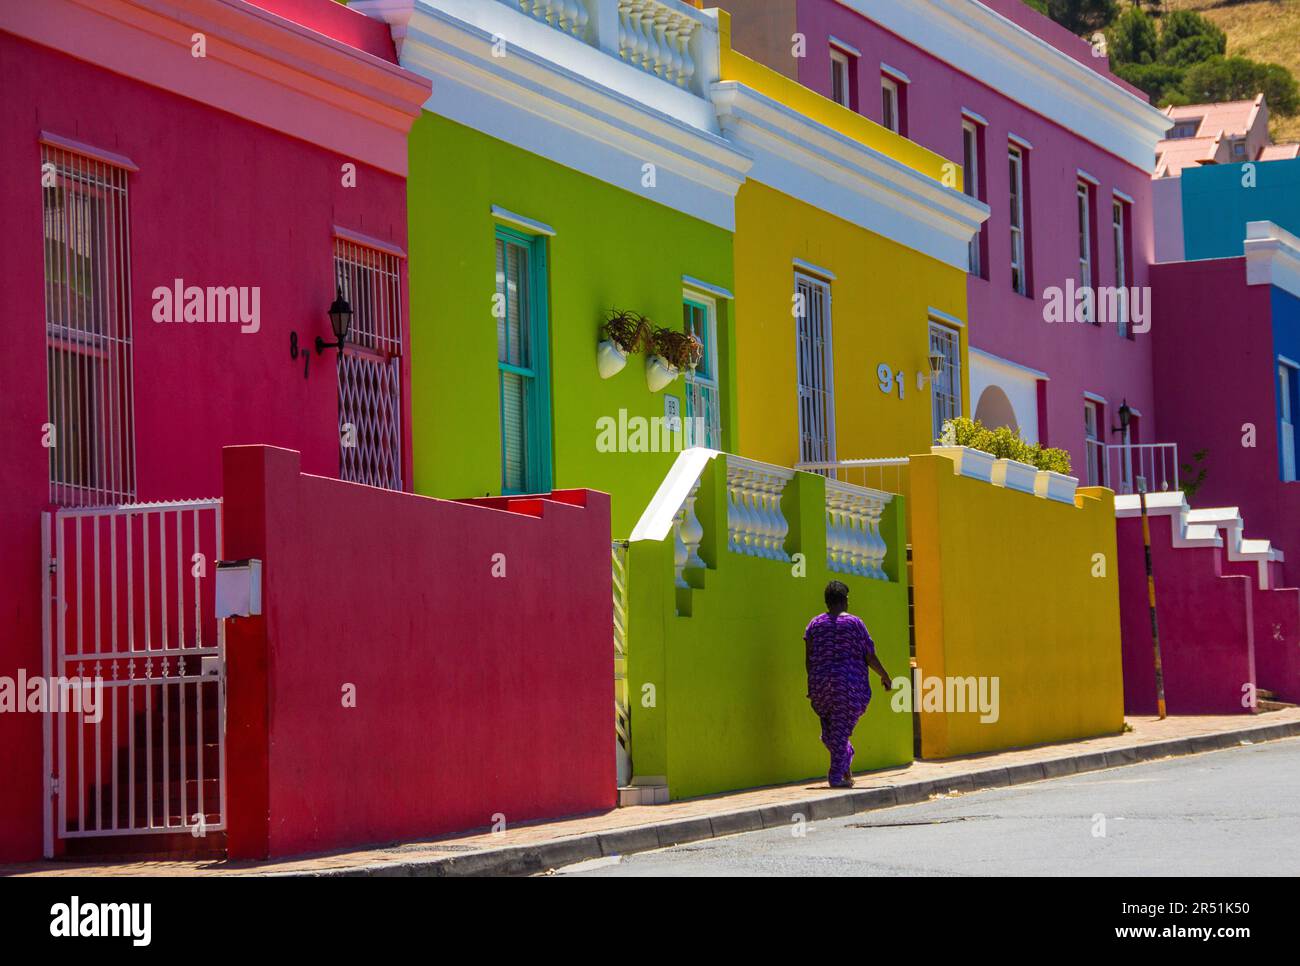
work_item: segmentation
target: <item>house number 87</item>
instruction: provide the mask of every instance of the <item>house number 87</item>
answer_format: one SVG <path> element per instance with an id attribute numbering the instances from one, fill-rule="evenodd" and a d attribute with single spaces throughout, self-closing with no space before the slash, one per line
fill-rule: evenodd
<path id="1" fill-rule="evenodd" d="M 896 384 L 899 399 L 903 399 L 905 394 L 905 385 L 904 374 L 900 371 L 895 374 L 887 363 L 882 363 L 878 366 L 877 373 L 878 385 L 881 392 L 888 395 L 892 393 Z"/>

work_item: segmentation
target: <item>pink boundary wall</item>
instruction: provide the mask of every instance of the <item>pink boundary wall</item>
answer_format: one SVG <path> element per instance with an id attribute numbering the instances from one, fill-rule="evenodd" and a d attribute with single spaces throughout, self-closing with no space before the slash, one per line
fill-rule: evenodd
<path id="1" fill-rule="evenodd" d="M 1171 516 L 1157 515 L 1150 518 L 1153 568 L 1156 580 L 1158 620 L 1167 707 L 1170 715 L 1244 713 L 1243 685 L 1256 683 L 1252 581 L 1246 576 L 1223 576 L 1222 550 L 1215 548 L 1174 548 L 1171 543 Z M 1147 588 L 1140 517 L 1116 520 L 1125 700 L 1125 711 L 1130 714 L 1156 714 L 1156 698 Z"/>
<path id="2" fill-rule="evenodd" d="M 1143 414 L 1139 430 L 1141 441 L 1157 441 L 1156 408 L 1151 375 L 1152 352 L 1150 336 L 1122 339 L 1112 327 L 1043 321 L 1044 290 L 1077 277 L 1075 190 L 1078 168 L 1097 178 L 1094 285 L 1114 285 L 1114 255 L 1110 227 L 1110 199 L 1115 188 L 1132 197 L 1129 286 L 1145 286 L 1154 254 L 1151 172 L 1137 167 L 958 70 L 834 0 L 797 0 L 797 30 L 808 38 L 807 56 L 796 61 L 799 81 L 822 94 L 830 96 L 829 37 L 834 36 L 863 52 L 857 63 L 860 113 L 880 122 L 882 109 L 879 94 L 881 62 L 908 74 L 908 138 L 961 164 L 963 155 L 962 111 L 967 108 L 986 118 L 983 196 L 993 211 L 983 230 L 985 279 L 971 276 L 968 283 L 969 346 L 1050 375 L 1045 392 L 1040 381 L 1039 439 L 1069 451 L 1076 469 L 1085 466 L 1083 408 L 1085 391 L 1105 397 L 1107 427 L 1118 421 L 1115 413 L 1123 399 Z M 1032 142 L 1026 191 L 1030 214 L 1030 278 L 1034 298 L 1017 295 L 1010 286 L 1010 233 L 1006 158 L 1009 133 Z M 1103 60 L 1091 58 L 1091 47 L 1016 0 L 992 0 L 987 5 L 1132 93 L 1132 89 L 1102 69 Z M 980 400 L 972 398 L 968 405 L 973 416 Z M 1106 443 L 1120 442 L 1107 431 Z"/>
<path id="3" fill-rule="evenodd" d="M 231 858 L 292 854 L 490 827 L 499 813 L 508 824 L 614 807 L 616 795 L 609 497 L 593 491 L 570 491 L 515 501 L 523 513 L 374 489 L 300 473 L 298 453 L 260 446 L 227 448 L 224 454 L 226 555 L 263 560 L 263 616 L 228 623 L 230 823 L 227 842 Z M 356 707 L 342 707 L 343 685 L 355 685 Z M 504 554 L 505 577 L 493 577 L 494 554 Z"/>
<path id="4" fill-rule="evenodd" d="M 187 53 L 191 28 L 118 0 L 91 8 L 64 0 L 0 5 L 0 150 L 14 176 L 0 180 L 0 269 L 9 303 L 0 368 L 0 431 L 6 457 L 0 461 L 0 616 L 0 675 L 41 673 L 41 512 L 48 508 L 48 453 L 41 444 L 46 407 L 40 139 L 44 130 L 128 158 L 139 168 L 128 176 L 138 500 L 205 498 L 221 495 L 221 446 L 262 441 L 298 449 L 309 472 L 338 473 L 337 386 L 334 355 L 312 356 L 310 378 L 303 378 L 303 358 L 289 360 L 289 332 L 296 329 L 303 344 L 330 333 L 326 310 L 334 292 L 332 245 L 336 225 L 405 249 L 407 225 L 404 176 L 365 162 L 367 156 L 405 171 L 405 132 L 429 86 L 393 65 L 247 5 L 214 0 L 183 0 L 186 11 L 214 13 L 213 36 L 255 36 L 255 51 L 242 48 L 197 63 Z M 39 714 L 0 714 L 0 799 L 0 861 L 39 858 L 42 816 L 42 728 Z M 189 286 L 260 286 L 261 329 L 242 335 L 237 325 L 152 322 L 152 290 L 179 277 Z M 196 69 L 233 70 L 258 66 L 212 104 L 173 93 L 170 86 L 203 96 Z M 135 38 L 106 65 L 97 59 L 104 37 L 98 33 L 107 6 L 132 15 L 110 26 Z M 295 114 L 296 133 L 334 126 L 329 148 L 262 125 L 269 109 Z M 340 173 L 345 161 L 357 165 L 357 188 L 343 188 Z M 409 364 L 404 356 L 402 410 L 409 413 Z M 48 39 L 60 50 L 15 35 L 25 29 Z M 347 77 L 356 90 L 319 96 Z M 404 417 L 404 457 L 409 481 L 409 421 Z"/>

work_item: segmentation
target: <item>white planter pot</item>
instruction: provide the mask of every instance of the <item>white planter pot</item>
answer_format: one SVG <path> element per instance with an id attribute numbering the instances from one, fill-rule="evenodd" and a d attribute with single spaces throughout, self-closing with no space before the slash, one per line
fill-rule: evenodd
<path id="1" fill-rule="evenodd" d="M 995 459 L 991 454 L 964 446 L 931 446 L 931 453 L 947 457 L 954 462 L 956 474 L 988 482 L 992 482 L 992 473 Z"/>
<path id="2" fill-rule="evenodd" d="M 1037 468 L 1032 465 L 1009 459 L 997 459 L 994 464 L 992 472 L 992 482 L 996 485 L 1031 494 L 1035 492 L 1036 480 L 1038 472 Z"/>
<path id="3" fill-rule="evenodd" d="M 677 377 L 678 371 L 658 355 L 652 355 L 646 360 L 646 374 L 647 384 L 651 392 L 658 392 L 673 382 Z"/>
<path id="4" fill-rule="evenodd" d="M 599 376 L 603 379 L 608 379 L 620 372 L 626 365 L 627 357 L 618 345 L 611 340 L 606 340 L 599 343 L 597 351 L 597 360 Z"/>
<path id="5" fill-rule="evenodd" d="M 1074 477 L 1052 471 L 1038 471 L 1036 477 L 1034 491 L 1037 495 L 1046 499 L 1073 505 L 1075 493 L 1079 480 Z"/>

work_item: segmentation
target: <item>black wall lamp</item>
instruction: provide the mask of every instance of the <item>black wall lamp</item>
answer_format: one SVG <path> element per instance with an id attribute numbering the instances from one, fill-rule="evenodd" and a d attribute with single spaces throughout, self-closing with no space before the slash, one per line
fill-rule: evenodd
<path id="1" fill-rule="evenodd" d="M 344 347 L 349 333 L 353 312 L 350 305 L 339 291 L 328 312 L 332 329 L 336 342 L 325 342 L 321 337 L 317 336 L 315 342 L 317 354 L 322 354 L 326 349 L 335 348 L 341 351 Z"/>
<path id="2" fill-rule="evenodd" d="M 1125 398 L 1118 410 L 1120 425 L 1112 428 L 1112 432 L 1116 434 L 1121 434 L 1126 432 L 1130 426 L 1132 415 L 1132 410 L 1128 405 Z"/>

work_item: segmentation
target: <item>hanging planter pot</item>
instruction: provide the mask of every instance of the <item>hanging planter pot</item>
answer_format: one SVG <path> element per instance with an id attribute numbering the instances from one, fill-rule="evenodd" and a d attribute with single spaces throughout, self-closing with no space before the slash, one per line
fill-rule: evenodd
<path id="1" fill-rule="evenodd" d="M 597 362 L 599 375 L 603 379 L 608 379 L 620 372 L 626 366 L 627 356 L 613 340 L 606 340 L 599 343 L 597 351 Z"/>
<path id="2" fill-rule="evenodd" d="M 658 355 L 651 355 L 646 361 L 646 373 L 647 385 L 651 392 L 659 392 L 675 380 L 679 372 Z"/>

